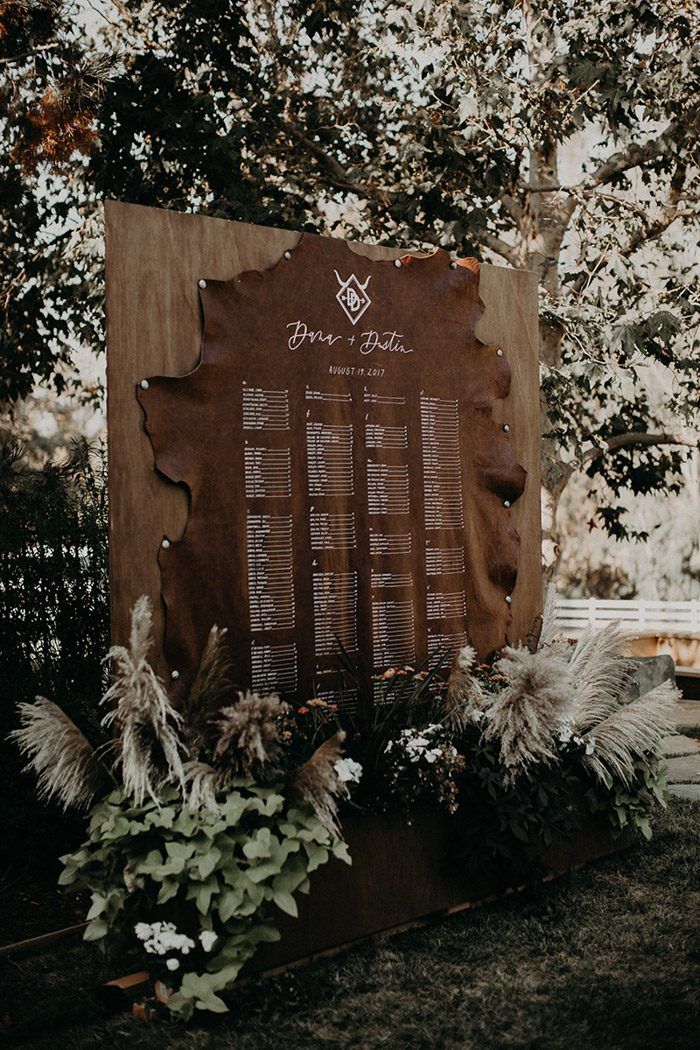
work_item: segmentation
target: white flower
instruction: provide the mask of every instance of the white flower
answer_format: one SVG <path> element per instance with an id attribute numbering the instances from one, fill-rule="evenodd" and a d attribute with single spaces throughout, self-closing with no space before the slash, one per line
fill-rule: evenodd
<path id="1" fill-rule="evenodd" d="M 178 934 L 174 923 L 153 922 L 153 924 L 139 923 L 133 928 L 138 939 L 143 940 L 145 951 L 150 954 L 164 955 L 173 950 L 187 954 L 194 946 L 194 942 L 184 934 Z"/>
<path id="2" fill-rule="evenodd" d="M 564 726 L 560 729 L 559 736 L 559 741 L 564 744 L 568 743 L 572 737 L 572 730 L 570 726 Z"/>
<path id="3" fill-rule="evenodd" d="M 585 755 L 592 755 L 595 749 L 595 740 L 592 736 L 586 741 Z"/>
<path id="4" fill-rule="evenodd" d="M 409 742 L 408 747 L 411 749 L 419 749 L 424 748 L 429 746 L 429 741 L 423 736 L 419 736 L 414 738 Z"/>
<path id="5" fill-rule="evenodd" d="M 176 958 L 170 958 L 166 960 L 166 965 L 169 971 L 176 971 L 180 966 L 180 961 Z"/>
<path id="6" fill-rule="evenodd" d="M 441 755 L 441 751 L 438 749 L 433 749 L 425 752 L 425 758 L 427 762 L 431 764 L 435 762 Z"/>
<path id="7" fill-rule="evenodd" d="M 352 782 L 359 783 L 363 770 L 361 764 L 350 758 L 344 758 L 336 760 L 334 767 L 338 780 L 342 783 L 347 783 Z"/>
<path id="8" fill-rule="evenodd" d="M 199 939 L 203 949 L 206 952 L 210 952 L 217 939 L 217 935 L 214 931 L 204 930 L 199 933 Z"/>

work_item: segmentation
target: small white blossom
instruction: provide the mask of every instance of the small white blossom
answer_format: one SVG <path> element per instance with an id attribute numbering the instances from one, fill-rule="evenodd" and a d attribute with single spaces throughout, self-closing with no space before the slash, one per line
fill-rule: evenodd
<path id="1" fill-rule="evenodd" d="M 341 758 L 336 761 L 334 768 L 339 781 L 342 783 L 347 783 L 352 782 L 359 783 L 363 770 L 361 764 L 350 758 Z"/>
<path id="2" fill-rule="evenodd" d="M 204 930 L 199 933 L 199 939 L 203 949 L 206 952 L 210 952 L 217 939 L 217 935 L 214 931 Z"/>
<path id="3" fill-rule="evenodd" d="M 565 725 L 560 729 L 559 736 L 559 740 L 562 744 L 566 744 L 571 740 L 573 733 L 571 727 Z"/>
<path id="4" fill-rule="evenodd" d="M 585 755 L 592 755 L 595 749 L 595 740 L 592 736 L 587 740 L 586 744 Z"/>
<path id="5" fill-rule="evenodd" d="M 139 923 L 133 929 L 138 939 L 144 942 L 144 947 L 147 953 L 162 956 L 173 950 L 187 954 L 195 945 L 192 939 L 183 934 L 178 934 L 174 924 L 157 921 L 151 924 Z"/>

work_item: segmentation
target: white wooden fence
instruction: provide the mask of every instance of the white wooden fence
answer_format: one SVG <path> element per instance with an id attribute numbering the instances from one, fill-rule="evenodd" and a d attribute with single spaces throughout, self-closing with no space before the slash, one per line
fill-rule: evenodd
<path id="1" fill-rule="evenodd" d="M 700 600 L 680 601 L 611 600 L 587 599 L 567 599 L 559 597 L 557 601 L 556 612 L 557 623 L 563 633 L 571 637 L 578 637 L 587 625 L 618 621 L 623 629 L 639 636 L 669 635 L 686 637 L 700 634 Z"/>

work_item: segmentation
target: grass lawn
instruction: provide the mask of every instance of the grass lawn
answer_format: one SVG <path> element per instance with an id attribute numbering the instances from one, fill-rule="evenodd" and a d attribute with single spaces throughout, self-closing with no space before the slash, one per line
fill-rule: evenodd
<path id="1" fill-rule="evenodd" d="M 90 991 L 97 981 L 115 976 L 94 947 L 73 942 L 36 955 L 0 960 L 4 1005 L 0 1011 L 21 1022 L 0 1043 L 47 1048 L 61 1047 L 222 1048 L 253 1050 L 328 1046 L 352 1048 L 502 1048 L 682 1050 L 700 1045 L 700 804 L 675 800 L 656 825 L 654 841 L 599 862 L 534 892 L 454 916 L 428 928 L 364 944 L 341 956 L 237 990 L 230 996 L 231 1014 L 190 1024 L 187 1028 L 168 1021 L 138 1022 L 125 1013 L 109 1016 L 93 1003 Z"/>

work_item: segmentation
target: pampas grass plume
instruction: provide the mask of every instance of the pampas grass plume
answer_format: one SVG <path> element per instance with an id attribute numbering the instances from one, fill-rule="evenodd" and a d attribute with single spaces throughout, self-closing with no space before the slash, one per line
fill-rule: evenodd
<path id="1" fill-rule="evenodd" d="M 215 626 L 211 628 L 197 674 L 191 687 L 186 701 L 183 707 L 183 716 L 190 727 L 203 721 L 207 715 L 220 708 L 231 695 L 233 688 L 233 667 L 226 642 L 227 630 Z"/>
<path id="2" fill-rule="evenodd" d="M 570 662 L 571 673 L 577 685 L 573 718 L 573 728 L 578 732 L 584 732 L 604 719 L 619 707 L 620 697 L 631 675 L 632 665 L 623 654 L 626 637 L 616 622 L 597 628 L 589 624 L 576 644 Z"/>
<path id="3" fill-rule="evenodd" d="M 165 780 L 178 782 L 184 794 L 185 779 L 181 755 L 183 748 L 179 735 L 182 719 L 169 700 L 162 683 L 147 660 L 152 643 L 152 613 L 149 599 L 143 595 L 135 604 L 132 614 L 129 648 L 113 646 L 105 659 L 112 660 L 113 682 L 103 697 L 102 703 L 112 705 L 112 709 L 105 715 L 102 725 L 115 727 L 117 731 L 116 748 L 118 753 L 125 792 L 140 806 L 147 795 L 155 800 L 158 785 Z"/>
<path id="4" fill-rule="evenodd" d="M 484 693 L 472 672 L 476 659 L 475 650 L 470 646 L 463 646 L 457 654 L 449 678 L 445 698 L 445 715 L 447 724 L 456 731 L 463 731 L 475 710 L 482 711 L 484 706 Z"/>
<path id="5" fill-rule="evenodd" d="M 18 746 L 21 753 L 29 759 L 25 769 L 36 773 L 40 798 L 55 798 L 65 811 L 68 807 L 87 808 L 96 792 L 108 779 L 108 774 L 91 745 L 73 721 L 53 701 L 37 696 L 36 703 L 19 703 L 21 727 L 8 735 Z"/>
<path id="6" fill-rule="evenodd" d="M 341 837 L 336 799 L 346 793 L 345 785 L 339 780 L 335 767 L 342 754 L 342 744 L 345 738 L 345 732 L 339 731 L 332 737 L 325 741 L 303 765 L 299 767 L 292 783 L 293 792 L 301 802 L 310 806 L 319 820 L 330 833 L 337 837 Z"/>
<path id="7" fill-rule="evenodd" d="M 225 778 L 220 770 L 215 769 L 207 763 L 198 761 L 186 762 L 184 768 L 188 791 L 187 805 L 191 812 L 195 812 L 201 809 L 216 813 L 220 810 L 217 800 L 217 793 L 225 785 Z"/>
<path id="8" fill-rule="evenodd" d="M 222 708 L 215 723 L 218 737 L 214 750 L 214 758 L 217 765 L 235 773 L 248 777 L 258 770 L 273 763 L 279 751 L 279 735 L 281 722 L 289 707 L 275 695 L 263 696 L 250 692 L 240 695 L 235 704 Z"/>
<path id="9" fill-rule="evenodd" d="M 635 759 L 660 748 L 662 738 L 675 731 L 674 704 L 680 697 L 680 692 L 671 681 L 666 681 L 630 703 L 620 706 L 606 718 L 595 725 L 589 737 L 593 746 L 592 753 L 586 755 L 583 760 L 590 770 L 604 783 L 609 786 L 614 776 L 626 783 L 630 783 L 635 774 Z"/>
<path id="10" fill-rule="evenodd" d="M 561 726 L 569 720 L 573 699 L 573 687 L 567 662 L 558 649 L 550 648 L 531 653 L 525 648 L 505 648 L 503 657 L 496 663 L 496 670 L 508 679 L 508 685 L 492 697 L 487 697 L 485 739 L 500 741 L 500 755 L 511 782 L 529 767 L 537 763 L 548 763 L 556 758 L 555 738 Z"/>

